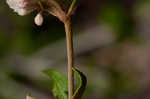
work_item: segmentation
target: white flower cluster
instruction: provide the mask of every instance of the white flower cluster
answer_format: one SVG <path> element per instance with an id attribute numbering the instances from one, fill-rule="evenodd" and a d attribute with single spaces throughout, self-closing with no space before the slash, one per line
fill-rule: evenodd
<path id="1" fill-rule="evenodd" d="M 37 8 L 35 6 L 37 2 L 36 0 L 7 0 L 7 4 L 8 4 L 10 8 L 15 9 L 13 10 L 19 14 L 19 15 L 23 16 L 31 12 Z"/>
<path id="2" fill-rule="evenodd" d="M 35 10 L 38 10 L 39 12 L 35 18 L 34 20 L 36 25 L 39 26 L 41 26 L 42 25 L 44 20 L 42 15 L 44 11 L 49 13 L 55 16 L 61 20 L 62 22 L 66 19 L 66 15 L 65 11 L 63 11 L 61 4 L 58 4 L 60 3 L 56 0 L 6 0 L 6 1 L 10 8 L 12 8 L 14 11 L 15 12 L 22 16 L 26 15 Z M 44 4 L 47 7 L 43 7 Z"/>

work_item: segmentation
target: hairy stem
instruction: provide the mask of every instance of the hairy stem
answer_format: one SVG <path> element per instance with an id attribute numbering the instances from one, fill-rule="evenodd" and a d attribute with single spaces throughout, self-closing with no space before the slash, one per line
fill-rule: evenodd
<path id="1" fill-rule="evenodd" d="M 74 61 L 73 57 L 74 59 L 73 54 L 73 47 L 72 32 L 71 23 L 69 19 L 64 22 L 65 26 L 66 34 L 67 48 L 68 63 L 68 89 L 69 93 L 68 96 L 69 98 L 67 99 L 73 99 L 72 96 L 73 96 L 74 86 L 74 78 L 72 69 L 74 64 L 74 63 L 73 59 Z"/>

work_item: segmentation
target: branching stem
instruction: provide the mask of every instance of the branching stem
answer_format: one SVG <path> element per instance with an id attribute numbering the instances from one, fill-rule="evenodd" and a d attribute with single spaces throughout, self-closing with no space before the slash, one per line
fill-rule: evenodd
<path id="1" fill-rule="evenodd" d="M 75 9 L 76 0 L 73 0 L 67 13 L 65 13 L 57 3 L 58 2 L 56 2 L 53 0 L 49 0 L 49 4 L 51 5 L 51 10 L 45 10 L 49 13 L 55 16 L 61 21 L 63 22 L 65 26 L 66 36 L 67 49 L 68 65 L 68 99 L 73 99 L 74 87 L 74 79 L 73 70 L 74 60 L 73 45 L 72 33 L 71 20 L 71 16 L 73 13 Z"/>

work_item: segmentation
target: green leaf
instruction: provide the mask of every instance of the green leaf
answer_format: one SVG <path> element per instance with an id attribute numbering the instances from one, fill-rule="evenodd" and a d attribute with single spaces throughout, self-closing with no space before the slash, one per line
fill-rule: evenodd
<path id="1" fill-rule="evenodd" d="M 73 98 L 74 99 L 81 99 L 85 90 L 87 84 L 87 80 L 85 75 L 81 72 L 78 70 L 74 68 L 73 69 L 73 70 L 77 78 L 78 82 L 78 86 L 74 93 Z"/>
<path id="2" fill-rule="evenodd" d="M 54 70 L 48 69 L 44 70 L 43 72 L 50 77 L 53 81 L 53 88 L 52 92 L 53 90 L 53 96 L 54 94 L 55 99 L 68 99 L 68 86 L 67 77 L 61 73 Z"/>
<path id="3" fill-rule="evenodd" d="M 46 70 L 43 71 L 43 72 L 50 77 L 53 81 L 53 92 L 55 99 L 68 99 L 68 86 L 67 77 L 61 73 L 54 70 L 48 69 Z M 73 69 L 73 70 L 76 76 L 78 81 L 77 80 L 78 84 L 77 89 L 75 91 L 73 97 L 73 99 L 81 99 L 85 90 L 87 82 L 86 76 L 81 72 L 78 70 L 74 68 Z"/>

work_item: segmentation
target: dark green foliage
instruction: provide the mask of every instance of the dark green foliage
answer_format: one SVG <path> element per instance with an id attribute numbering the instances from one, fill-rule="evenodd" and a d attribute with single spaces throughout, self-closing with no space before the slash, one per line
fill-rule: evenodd
<path id="1" fill-rule="evenodd" d="M 81 99 L 85 90 L 87 82 L 86 76 L 81 72 L 79 70 L 75 69 L 73 69 L 74 72 L 77 78 L 78 82 L 78 87 L 75 92 L 73 96 L 73 99 Z"/>

